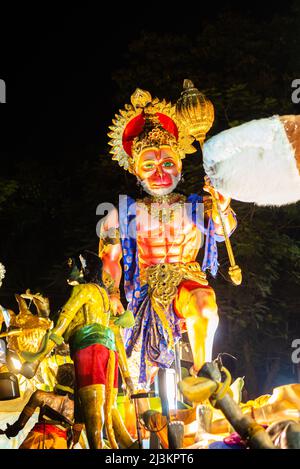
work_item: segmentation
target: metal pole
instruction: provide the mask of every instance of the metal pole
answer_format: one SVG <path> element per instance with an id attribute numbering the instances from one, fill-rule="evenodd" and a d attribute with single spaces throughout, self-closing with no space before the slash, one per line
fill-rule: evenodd
<path id="1" fill-rule="evenodd" d="M 175 345 L 175 364 L 176 380 L 177 384 L 182 380 L 181 363 L 181 341 L 178 341 Z M 179 390 L 178 385 L 176 388 L 176 410 L 177 408 L 177 402 L 178 400 L 182 401 L 183 399 L 182 393 Z"/>

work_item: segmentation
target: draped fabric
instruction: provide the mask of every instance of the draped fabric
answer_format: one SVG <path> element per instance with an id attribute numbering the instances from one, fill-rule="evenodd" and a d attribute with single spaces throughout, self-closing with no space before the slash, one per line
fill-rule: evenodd
<path id="1" fill-rule="evenodd" d="M 99 343 L 94 343 L 94 344 L 78 349 L 72 356 L 74 363 L 76 379 L 76 384 L 78 390 L 86 386 L 96 385 L 100 384 L 103 385 L 107 385 L 107 370 L 109 365 L 110 351 L 107 347 Z M 114 350 L 115 358 L 114 383 L 112 387 L 117 388 L 118 386 L 118 355 Z"/>
<path id="2" fill-rule="evenodd" d="M 139 383 L 147 384 L 147 364 L 153 366 L 158 366 L 161 368 L 169 368 L 172 364 L 175 358 L 174 351 L 169 348 L 168 340 L 168 336 L 157 314 L 152 307 L 150 298 L 148 295 L 148 286 L 144 285 L 141 290 L 140 301 L 134 309 L 133 312 L 135 316 L 135 324 L 133 328 L 127 331 L 125 344 L 127 356 L 130 357 L 134 348 L 140 337 L 142 337 L 141 344 L 140 364 L 139 369 L 140 370 Z M 181 336 L 179 320 L 174 311 L 172 303 L 165 312 L 165 314 L 173 334 L 174 342 L 178 341 Z"/>
<path id="3" fill-rule="evenodd" d="M 223 237 L 216 234 L 215 231 L 215 226 L 212 217 L 209 217 L 207 227 L 205 227 L 204 222 L 203 201 L 203 197 L 196 194 L 192 194 L 188 197 L 187 202 L 191 204 L 188 214 L 194 223 L 206 237 L 205 242 L 204 256 L 202 264 L 202 271 L 210 270 L 210 273 L 215 277 L 217 273 L 218 269 L 218 258 L 217 241 L 223 241 Z"/>

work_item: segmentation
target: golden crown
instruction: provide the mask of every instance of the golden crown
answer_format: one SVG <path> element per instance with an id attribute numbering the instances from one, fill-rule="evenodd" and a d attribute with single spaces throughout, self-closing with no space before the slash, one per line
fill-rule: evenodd
<path id="1" fill-rule="evenodd" d="M 190 154 L 196 151 L 192 144 L 194 139 L 189 133 L 187 129 L 177 117 L 175 106 L 165 100 L 153 99 L 149 92 L 137 88 L 131 97 L 131 104 L 126 104 L 125 109 L 121 110 L 116 114 L 108 134 L 110 138 L 109 144 L 111 147 L 112 159 L 118 161 L 119 165 L 130 172 L 134 172 L 134 165 L 138 157 L 145 148 L 159 147 L 163 145 L 171 146 L 174 151 L 178 154 L 180 158 L 184 158 L 186 154 Z"/>

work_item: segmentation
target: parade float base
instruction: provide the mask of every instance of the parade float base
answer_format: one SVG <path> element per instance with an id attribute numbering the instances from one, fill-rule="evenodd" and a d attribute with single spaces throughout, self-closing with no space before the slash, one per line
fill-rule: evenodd
<path id="1" fill-rule="evenodd" d="M 300 423 L 300 384 L 296 383 L 281 386 L 274 389 L 272 394 L 261 396 L 256 399 L 240 404 L 243 413 L 250 413 L 255 415 L 261 425 L 268 426 L 275 422 L 291 419 L 296 422 Z M 196 407 L 190 407 L 179 402 L 180 409 L 170 411 L 171 420 L 184 420 L 184 427 L 185 431 L 183 448 L 198 449 L 214 447 L 210 445 L 220 443 L 219 448 L 226 449 L 235 449 L 235 445 L 228 446 L 223 443 L 234 431 L 220 410 L 214 409 L 212 432 L 206 435 L 202 442 L 196 440 L 197 427 L 196 412 Z M 25 405 L 28 401 L 32 391 L 28 389 L 20 398 L 12 400 L 0 402 L 0 428 L 5 429 L 7 424 L 13 424 L 18 418 Z M 117 402 L 120 413 L 131 435 L 136 439 L 136 418 L 134 404 L 130 402 L 127 396 L 119 395 Z M 31 417 L 24 428 L 16 437 L 8 439 L 5 435 L 0 435 L 0 449 L 17 449 L 24 440 L 38 419 L 38 410 Z M 162 409 L 160 397 L 154 397 L 149 399 L 151 409 L 157 413 L 157 428 L 161 428 L 162 432 L 156 432 L 162 448 L 167 448 L 167 431 L 165 423 L 166 417 L 162 416 Z M 75 449 L 88 448 L 85 432 L 82 432 L 82 439 Z M 150 431 L 145 438 L 150 439 Z"/>
<path id="2" fill-rule="evenodd" d="M 208 449 L 212 448 L 221 449 L 245 449 L 246 445 L 240 438 L 222 412 L 211 405 L 209 400 L 195 403 L 191 406 L 180 405 L 177 410 L 170 410 L 170 421 L 182 421 L 184 425 L 184 438 L 182 448 L 191 449 Z M 232 397 L 239 406 L 242 414 L 252 416 L 255 420 L 257 424 L 266 428 L 270 427 L 274 424 L 292 422 L 300 424 L 300 383 L 294 383 L 280 386 L 273 389 L 272 394 L 263 395 L 253 400 L 242 403 L 238 401 L 238 393 L 233 392 Z M 147 423 L 148 428 L 158 436 L 160 444 L 163 449 L 168 449 L 168 440 L 167 419 L 161 412 L 160 398 L 150 399 L 151 410 L 149 419 Z M 211 430 L 207 433 L 201 430 L 198 434 L 197 409 L 198 403 L 210 407 L 212 414 Z M 234 382 L 230 390 L 234 390 Z"/>

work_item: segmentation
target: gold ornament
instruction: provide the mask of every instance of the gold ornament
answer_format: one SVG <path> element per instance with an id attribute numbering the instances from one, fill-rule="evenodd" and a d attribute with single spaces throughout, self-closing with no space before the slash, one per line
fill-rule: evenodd
<path id="1" fill-rule="evenodd" d="M 140 207 L 147 210 L 151 217 L 158 219 L 162 223 L 169 223 L 173 222 L 176 212 L 182 211 L 186 198 L 185 196 L 176 193 L 172 193 L 162 196 L 146 197 L 143 199 L 138 199 L 137 202 Z"/>
<path id="2" fill-rule="evenodd" d="M 214 121 L 214 107 L 210 100 L 196 88 L 191 80 L 185 79 L 183 85 L 184 89 L 176 104 L 176 112 L 177 118 L 187 129 L 190 135 L 200 142 L 201 146 L 204 141 L 207 133 L 210 129 Z"/>
<path id="3" fill-rule="evenodd" d="M 180 154 L 180 148 L 178 148 L 177 141 L 174 135 L 171 134 L 163 128 L 159 121 L 157 117 L 152 115 L 146 114 L 146 120 L 143 132 L 133 140 L 132 151 L 133 159 L 137 158 L 145 148 L 158 148 L 164 145 L 172 147 L 176 153 Z"/>

